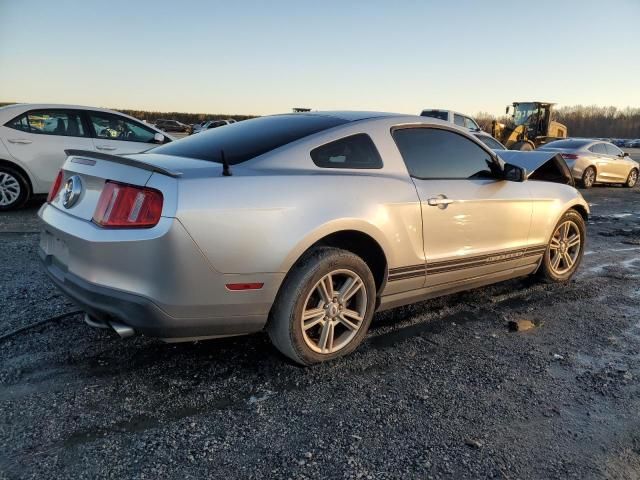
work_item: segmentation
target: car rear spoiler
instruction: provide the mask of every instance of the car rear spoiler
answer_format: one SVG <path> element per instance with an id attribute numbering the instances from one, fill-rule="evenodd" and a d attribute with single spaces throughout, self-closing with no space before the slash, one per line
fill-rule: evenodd
<path id="1" fill-rule="evenodd" d="M 77 157 L 79 158 L 70 160 L 73 162 L 84 163 L 80 160 L 92 161 L 99 160 L 103 160 L 111 162 L 135 167 L 141 169 L 166 175 L 175 178 L 180 177 L 182 173 L 169 170 L 137 160 L 136 160 L 122 156 L 102 153 L 88 150 L 68 149 L 64 153 L 69 157 Z"/>

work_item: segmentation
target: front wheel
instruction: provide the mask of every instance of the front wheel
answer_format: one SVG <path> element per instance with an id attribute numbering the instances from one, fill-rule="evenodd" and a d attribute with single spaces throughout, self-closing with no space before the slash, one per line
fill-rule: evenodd
<path id="1" fill-rule="evenodd" d="M 550 240 L 541 265 L 537 273 L 540 278 L 546 281 L 556 283 L 563 283 L 569 281 L 576 271 L 581 261 L 584 251 L 586 236 L 586 229 L 584 220 L 580 214 L 574 210 L 569 210 L 562 217 L 556 226 Z"/>
<path id="2" fill-rule="evenodd" d="M 626 183 L 625 182 L 625 187 L 629 188 L 633 188 L 636 184 L 638 179 L 638 170 L 636 169 L 632 169 L 628 176 Z"/>
<path id="3" fill-rule="evenodd" d="M 376 291 L 373 275 L 365 262 L 355 254 L 341 249 L 322 247 L 307 253 L 293 269 L 284 281 L 271 312 L 267 330 L 271 340 L 278 350 L 298 364 L 309 365 L 329 360 L 346 355 L 355 350 L 367 333 L 375 309 Z"/>

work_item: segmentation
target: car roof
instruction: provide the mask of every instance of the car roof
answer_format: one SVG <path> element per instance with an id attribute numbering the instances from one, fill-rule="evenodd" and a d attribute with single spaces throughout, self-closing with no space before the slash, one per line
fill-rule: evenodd
<path id="1" fill-rule="evenodd" d="M 287 114 L 288 115 L 294 115 L 298 116 L 303 115 L 315 115 L 332 117 L 337 118 L 351 122 L 361 120 L 374 118 L 391 117 L 401 117 L 406 116 L 406 114 L 386 112 L 370 111 L 313 111 L 311 112 L 298 112 Z"/>

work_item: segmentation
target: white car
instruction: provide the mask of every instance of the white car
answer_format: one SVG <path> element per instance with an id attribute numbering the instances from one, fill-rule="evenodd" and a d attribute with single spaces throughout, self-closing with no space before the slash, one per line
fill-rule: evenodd
<path id="1" fill-rule="evenodd" d="M 0 210 L 7 210 L 19 207 L 32 196 L 47 193 L 66 158 L 65 150 L 78 149 L 114 154 L 140 153 L 156 145 L 173 141 L 172 137 L 154 127 L 129 116 L 111 110 L 82 106 L 47 104 L 17 104 L 0 108 Z"/>
<path id="2" fill-rule="evenodd" d="M 424 109 L 420 114 L 420 116 L 434 118 L 448 122 L 469 130 L 478 132 L 482 130 L 474 119 L 467 115 L 457 112 L 449 110 L 431 109 Z"/>
<path id="3" fill-rule="evenodd" d="M 198 125 L 195 125 L 192 132 L 193 134 L 202 132 L 206 130 L 223 126 L 229 125 L 237 121 L 233 119 L 228 119 L 226 120 L 214 120 L 208 121 Z"/>

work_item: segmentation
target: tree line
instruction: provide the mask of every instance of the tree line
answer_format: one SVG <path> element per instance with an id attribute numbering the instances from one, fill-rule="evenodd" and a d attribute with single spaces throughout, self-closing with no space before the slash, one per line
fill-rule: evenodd
<path id="1" fill-rule="evenodd" d="M 578 105 L 576 106 L 565 106 L 555 109 L 555 120 L 567 126 L 569 137 L 629 138 L 640 138 L 640 108 L 628 107 L 624 109 L 619 109 L 615 107 L 587 106 Z M 188 124 L 198 123 L 205 120 L 234 119 L 238 121 L 256 117 L 251 115 L 169 112 L 122 109 L 112 109 L 151 123 L 158 119 L 172 119 Z M 505 116 L 497 117 L 485 112 L 481 112 L 474 116 L 483 130 L 490 132 L 492 121 L 497 120 L 503 123 L 508 123 L 510 117 Z M 9 103 L 0 103 L 0 107 L 11 104 Z"/>
<path id="2" fill-rule="evenodd" d="M 615 107 L 587 106 L 579 105 L 575 106 L 565 106 L 555 109 L 554 119 L 567 126 L 569 137 L 606 138 L 626 138 L 631 139 L 640 138 L 640 108 L 634 108 L 628 107 L 621 110 Z M 510 117 L 505 116 L 497 117 L 485 112 L 481 112 L 476 115 L 476 120 L 483 130 L 490 132 L 492 121 L 496 120 L 503 123 L 509 123 Z"/>

